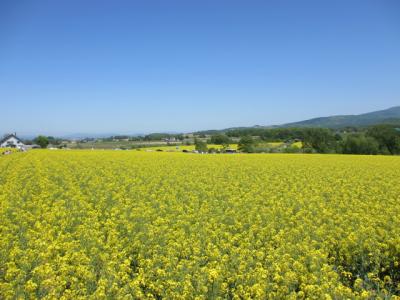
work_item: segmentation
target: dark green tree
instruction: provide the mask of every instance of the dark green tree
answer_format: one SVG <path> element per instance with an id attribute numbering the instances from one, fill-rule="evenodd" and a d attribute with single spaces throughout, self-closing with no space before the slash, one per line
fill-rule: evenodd
<path id="1" fill-rule="evenodd" d="M 53 137 L 54 136 L 48 136 L 47 138 L 49 142 L 49 144 L 56 145 L 60 145 L 62 141 L 61 139 Z"/>
<path id="2" fill-rule="evenodd" d="M 226 135 L 224 134 L 216 134 L 218 135 L 213 135 L 210 140 L 211 145 L 212 144 L 223 145 L 228 145 L 232 143 L 231 139 Z"/>
<path id="3" fill-rule="evenodd" d="M 217 149 L 212 147 L 210 148 L 208 148 L 208 153 L 216 153 L 217 151 Z"/>
<path id="4" fill-rule="evenodd" d="M 374 138 L 378 142 L 379 146 L 379 152 L 383 154 L 400 154 L 400 131 L 394 127 L 390 125 L 378 125 L 368 128 L 366 135 Z"/>
<path id="5" fill-rule="evenodd" d="M 203 141 L 202 141 L 199 139 L 195 139 L 195 150 L 197 150 L 199 152 L 206 152 L 208 151 L 207 147 L 207 143 Z"/>
<path id="6" fill-rule="evenodd" d="M 379 150 L 379 145 L 377 141 L 373 138 L 371 137 L 367 137 L 364 135 L 356 134 L 353 134 L 346 136 L 344 140 L 342 141 L 341 146 L 342 153 L 349 154 L 378 154 Z"/>
<path id="7" fill-rule="evenodd" d="M 238 150 L 244 152 L 249 153 L 253 153 L 255 150 L 255 140 L 250 136 L 243 136 L 240 140 L 238 144 Z"/>
<path id="8" fill-rule="evenodd" d="M 45 136 L 40 135 L 36 138 L 35 138 L 34 142 L 42 148 L 47 148 L 47 147 L 49 143 L 49 139 Z"/>
<path id="9" fill-rule="evenodd" d="M 334 152 L 336 148 L 336 141 L 334 136 L 331 130 L 323 128 L 308 128 L 304 129 L 303 136 L 304 134 L 303 141 L 303 148 L 310 148 L 314 149 L 317 153 L 327 153 Z"/>

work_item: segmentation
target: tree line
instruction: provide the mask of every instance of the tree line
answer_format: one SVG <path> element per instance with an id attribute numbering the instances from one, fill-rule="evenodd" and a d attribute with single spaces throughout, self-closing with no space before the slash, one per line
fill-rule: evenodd
<path id="1" fill-rule="evenodd" d="M 270 129 L 260 128 L 250 128 L 229 130 L 225 133 L 214 134 L 209 141 L 214 144 L 227 144 L 232 143 L 231 137 L 241 138 L 238 145 L 238 150 L 250 153 L 266 151 L 258 146 L 264 142 L 273 142 L 280 141 L 286 144 L 282 151 L 287 152 L 326 153 L 359 154 L 372 154 L 396 155 L 400 154 L 400 129 L 394 125 L 376 125 L 366 128 L 345 128 L 341 130 L 333 130 L 325 128 L 274 128 Z M 290 146 L 294 141 L 302 141 L 302 147 Z"/>
<path id="2" fill-rule="evenodd" d="M 210 137 L 203 134 L 195 134 L 194 144 L 196 149 L 200 152 L 212 152 L 217 150 L 213 148 L 208 149 L 206 144 L 213 144 L 222 145 L 220 152 L 229 149 L 230 144 L 238 143 L 238 151 L 250 153 L 275 151 L 281 152 L 322 153 L 363 154 L 375 155 L 373 154 L 396 155 L 400 154 L 400 126 L 382 124 L 363 128 L 351 127 L 335 130 L 324 128 L 246 128 L 234 129 L 223 132 L 214 132 Z M 180 134 L 171 134 L 155 133 L 140 137 L 116 136 L 109 139 L 117 139 L 128 138 L 131 140 L 151 141 L 174 138 L 177 141 L 182 142 L 187 136 Z M 49 144 L 62 147 L 67 145 L 62 145 L 62 140 L 51 136 L 39 136 L 32 141 L 45 149 Z M 282 142 L 284 147 L 279 148 L 279 150 L 268 148 L 262 145 L 269 142 Z M 302 147 L 294 146 L 294 142 L 301 142 Z"/>

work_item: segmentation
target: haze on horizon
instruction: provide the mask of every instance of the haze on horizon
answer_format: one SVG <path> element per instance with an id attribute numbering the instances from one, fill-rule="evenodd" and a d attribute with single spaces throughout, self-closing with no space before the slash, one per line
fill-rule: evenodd
<path id="1" fill-rule="evenodd" d="M 6 1 L 0 1 L 0 133 L 16 131 L 23 134 L 120 133 L 176 132 L 244 126 L 282 124 L 316 117 L 343 114 L 358 114 L 388 108 L 400 104 L 400 2 L 395 0 L 315 1 L 115 1 Z"/>

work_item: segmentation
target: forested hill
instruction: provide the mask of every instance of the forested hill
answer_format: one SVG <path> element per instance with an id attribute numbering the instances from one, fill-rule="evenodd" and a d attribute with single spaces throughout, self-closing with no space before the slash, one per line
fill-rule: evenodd
<path id="1" fill-rule="evenodd" d="M 258 125 L 250 127 L 237 127 L 218 130 L 207 130 L 195 132 L 195 134 L 206 134 L 210 135 L 235 131 L 236 132 L 240 131 L 247 132 L 258 129 L 289 128 L 314 127 L 337 129 L 349 127 L 364 127 L 381 124 L 400 125 L 400 106 L 396 106 L 388 109 L 356 115 L 341 115 L 315 118 L 307 120 L 279 125 L 262 126 Z"/>
<path id="2" fill-rule="evenodd" d="M 317 127 L 332 128 L 353 127 L 366 126 L 385 123 L 388 124 L 400 124 L 400 106 L 396 106 L 388 109 L 363 114 L 355 115 L 340 115 L 336 116 L 324 117 L 315 118 L 303 121 L 284 124 L 279 127 Z"/>

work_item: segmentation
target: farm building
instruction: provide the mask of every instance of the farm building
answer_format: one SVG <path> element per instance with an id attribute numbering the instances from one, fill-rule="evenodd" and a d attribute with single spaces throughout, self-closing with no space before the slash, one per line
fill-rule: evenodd
<path id="1" fill-rule="evenodd" d="M 13 134 L 9 134 L 5 135 L 1 140 L 0 138 L 0 148 L 12 148 L 25 149 L 25 144 L 17 137 L 15 133 Z"/>

